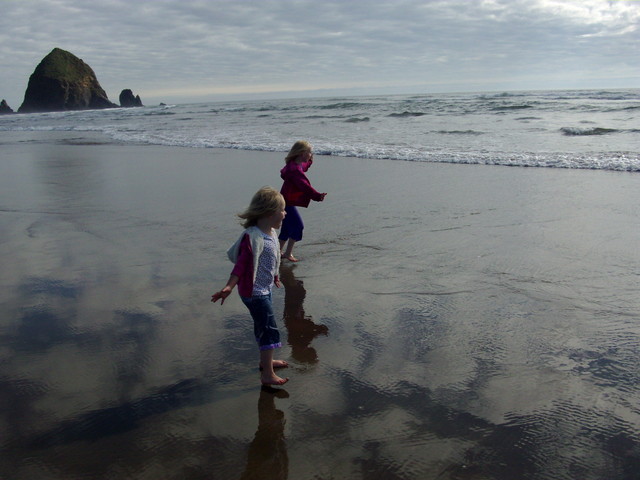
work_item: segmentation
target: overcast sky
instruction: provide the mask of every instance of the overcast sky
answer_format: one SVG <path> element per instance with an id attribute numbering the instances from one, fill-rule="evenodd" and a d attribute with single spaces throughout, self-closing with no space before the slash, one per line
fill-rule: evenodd
<path id="1" fill-rule="evenodd" d="M 239 0 L 0 0 L 0 94 L 15 111 L 22 102 L 30 74 L 44 56 L 55 47 L 70 51 L 90 65 L 111 100 L 117 102 L 121 89 L 130 88 L 148 105 L 159 101 L 177 103 L 233 98 L 409 92 L 494 91 L 571 88 L 640 88 L 640 1 L 630 0 Z"/>

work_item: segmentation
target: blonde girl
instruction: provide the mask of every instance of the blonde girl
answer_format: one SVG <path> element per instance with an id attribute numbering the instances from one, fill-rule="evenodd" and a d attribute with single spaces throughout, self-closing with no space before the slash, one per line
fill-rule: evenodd
<path id="1" fill-rule="evenodd" d="M 244 220 L 243 225 L 245 229 L 238 239 L 227 252 L 228 257 L 235 264 L 225 287 L 212 295 L 211 301 L 215 303 L 220 299 L 222 304 L 236 286 L 243 302 L 247 307 L 254 322 L 254 335 L 259 346 L 261 378 L 262 385 L 275 386 L 284 385 L 289 379 L 277 376 L 274 369 L 288 367 L 287 361 L 273 359 L 275 349 L 281 347 L 280 335 L 276 324 L 272 306 L 272 289 L 274 285 L 280 287 L 278 275 L 280 260 L 280 250 L 275 230 L 281 227 L 286 214 L 284 198 L 278 191 L 270 187 L 263 187 L 254 195 L 248 208 L 238 216 Z"/>
<path id="2" fill-rule="evenodd" d="M 311 200 L 320 202 L 324 200 L 326 193 L 320 193 L 312 187 L 305 173 L 313 163 L 313 156 L 312 147 L 309 142 L 301 140 L 294 143 L 285 159 L 285 167 L 280 170 L 281 177 L 284 181 L 280 192 L 286 201 L 286 210 L 287 215 L 282 225 L 279 238 L 281 252 L 285 247 L 282 257 L 292 262 L 299 261 L 293 254 L 294 244 L 302 239 L 304 226 L 302 219 L 296 207 L 308 207 Z"/>

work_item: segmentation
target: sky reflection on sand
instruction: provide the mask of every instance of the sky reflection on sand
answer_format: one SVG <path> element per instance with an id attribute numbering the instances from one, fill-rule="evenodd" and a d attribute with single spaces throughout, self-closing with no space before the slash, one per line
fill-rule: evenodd
<path id="1" fill-rule="evenodd" d="M 255 346 L 246 309 L 234 295 L 223 307 L 208 302 L 213 288 L 226 278 L 231 268 L 223 253 L 240 231 L 233 217 L 262 183 L 242 172 L 276 172 L 282 160 L 278 154 L 227 153 L 132 146 L 56 144 L 45 149 L 15 148 L 3 162 L 0 195 L 1 314 L 0 323 L 1 477 L 10 478 L 250 478 L 269 460 L 271 478 L 577 478 L 632 478 L 640 459 L 637 352 L 640 347 L 636 295 L 628 287 L 640 263 L 637 251 L 619 248 L 635 239 L 629 202 L 638 194 L 636 177 L 598 172 L 556 172 L 433 165 L 403 165 L 321 157 L 314 167 L 314 183 L 331 186 L 327 201 L 304 212 L 306 227 L 299 265 L 282 265 L 283 288 L 274 290 L 274 308 L 286 344 L 279 353 L 290 362 L 286 391 L 260 390 Z M 18 182 L 33 196 L 14 195 Z M 404 193 L 389 198 L 383 185 Z"/>

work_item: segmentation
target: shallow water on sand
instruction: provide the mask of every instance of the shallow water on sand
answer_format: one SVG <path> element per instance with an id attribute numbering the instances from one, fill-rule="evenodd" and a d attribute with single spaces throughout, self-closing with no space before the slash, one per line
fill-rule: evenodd
<path id="1" fill-rule="evenodd" d="M 283 389 L 260 389 L 256 352 L 247 311 L 235 294 L 222 306 L 209 304 L 210 293 L 224 284 L 231 267 L 223 252 L 241 231 L 233 217 L 263 183 L 277 186 L 281 155 L 103 144 L 61 135 L 41 143 L 7 144 L 0 165 L 0 306 L 0 398 L 2 402 L 0 477 L 30 479 L 120 478 L 459 479 L 602 479 L 635 479 L 640 465 L 640 419 L 639 396 L 640 307 L 637 292 L 640 257 L 637 247 L 640 176 L 623 173 L 401 163 L 318 157 L 309 176 L 318 190 L 330 192 L 325 202 L 304 210 L 305 238 L 296 251 L 303 261 L 281 268 L 283 287 L 274 291 L 274 306 L 285 344 L 279 353 L 292 365 L 280 373 L 291 378 Z"/>

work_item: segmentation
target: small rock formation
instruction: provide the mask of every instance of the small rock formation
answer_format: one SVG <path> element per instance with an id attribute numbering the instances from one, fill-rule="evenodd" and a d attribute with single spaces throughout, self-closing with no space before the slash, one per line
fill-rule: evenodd
<path id="1" fill-rule="evenodd" d="M 3 99 L 0 103 L 0 115 L 5 114 L 10 114 L 15 112 L 9 107 L 9 106 L 6 101 L 6 100 Z"/>
<path id="2" fill-rule="evenodd" d="M 30 77 L 24 100 L 17 112 L 21 113 L 97 109 L 118 107 L 114 103 L 110 102 L 105 92 L 100 85 L 93 70 L 79 58 L 69 52 L 55 47 L 40 63 Z"/>
<path id="3" fill-rule="evenodd" d="M 138 94 L 134 97 L 132 90 L 128 89 L 124 89 L 120 94 L 119 99 L 121 107 L 142 107 L 143 105 Z"/>

